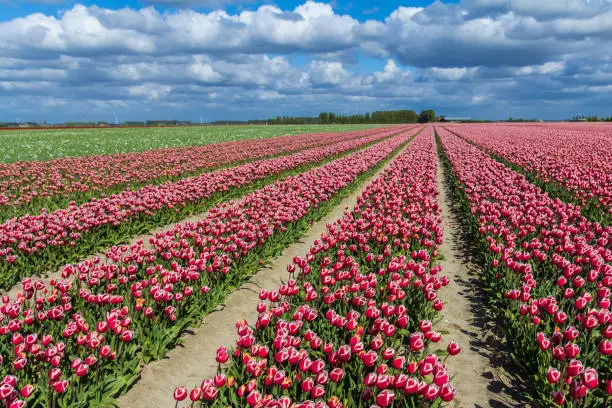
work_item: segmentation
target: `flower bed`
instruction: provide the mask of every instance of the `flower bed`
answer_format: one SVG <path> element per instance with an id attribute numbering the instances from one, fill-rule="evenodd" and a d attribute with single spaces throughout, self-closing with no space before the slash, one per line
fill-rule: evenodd
<path id="1" fill-rule="evenodd" d="M 146 231 L 154 227 L 170 224 L 196 212 L 202 212 L 220 200 L 241 194 L 293 172 L 302 171 L 318 163 L 388 137 L 389 133 L 378 133 L 373 135 L 307 150 L 291 155 L 249 163 L 233 168 L 224 169 L 158 185 L 147 186 L 137 190 L 127 190 L 119 194 L 48 213 L 44 212 L 36 216 L 28 215 L 0 224 L 0 287 L 5 288 L 12 286 L 22 277 L 43 273 L 79 259 L 98 249 L 119 243 L 130 237 Z"/>
<path id="2" fill-rule="evenodd" d="M 79 204 L 89 201 L 95 197 L 102 197 L 118 193 L 127 188 L 136 189 L 148 184 L 157 184 L 199 174 L 218 167 L 238 164 L 267 157 L 272 157 L 371 135 L 397 133 L 407 127 L 393 127 L 340 133 L 334 132 L 309 134 L 265 139 L 246 140 L 176 148 L 156 149 L 140 152 L 56 159 L 47 161 L 27 161 L 0 165 L 0 221 L 28 214 L 38 214 L 43 207 L 50 211 L 67 207 L 71 201 Z"/>
<path id="3" fill-rule="evenodd" d="M 432 321 L 444 305 L 435 292 L 449 280 L 439 275 L 440 267 L 436 264 L 437 248 L 442 242 L 440 211 L 437 201 L 436 158 L 432 128 L 428 128 L 396 158 L 389 169 L 365 189 L 353 210 L 331 225 L 305 256 L 295 258 L 287 267 L 289 281 L 276 290 L 262 290 L 257 308 L 259 316 L 251 327 L 244 320 L 236 323 L 238 339 L 235 348 L 219 347 L 216 358 L 220 365 L 218 374 L 191 389 L 181 386 L 174 391 L 174 398 L 178 401 L 196 401 L 203 406 L 220 407 L 232 406 L 269 407 L 420 407 L 437 406 L 454 398 L 455 392 L 445 367 L 446 355 L 459 353 L 460 346 L 452 342 L 446 351 L 434 353 L 432 349 L 442 336 L 432 326 Z"/>
<path id="4" fill-rule="evenodd" d="M 599 131 L 587 126 L 576 125 L 571 127 L 531 126 L 470 125 L 465 127 L 459 126 L 449 128 L 485 149 L 496 157 L 516 166 L 515 170 L 523 171 L 528 179 L 554 197 L 580 205 L 583 215 L 606 225 L 612 223 L 612 140 L 610 136 L 612 128 L 600 127 Z"/>
<path id="5" fill-rule="evenodd" d="M 151 248 L 142 243 L 110 249 L 108 256 L 114 260 L 105 264 L 96 259 L 66 267 L 62 279 L 46 284 L 35 279 L 24 279 L 22 293 L 15 299 L 4 298 L 0 311 L 0 334 L 4 335 L 0 345 L 0 374 L 7 375 L 0 387 L 0 396 L 7 404 L 21 404 L 25 400 L 29 406 L 57 407 L 108 406 L 137 379 L 141 362 L 162 357 L 188 327 L 217 306 L 232 287 L 240 284 L 254 272 L 260 263 L 293 241 L 308 227 L 308 223 L 325 213 L 347 191 L 382 164 L 383 160 L 406 143 L 410 135 L 402 134 L 314 169 L 285 179 L 250 194 L 240 203 L 219 205 L 207 218 L 193 227 L 173 229 L 175 236 L 163 235 L 170 248 L 159 248 L 162 236 L 153 241 L 157 247 Z"/>
<path id="6" fill-rule="evenodd" d="M 612 400 L 612 328 L 610 308 L 612 277 L 612 229 L 602 227 L 580 216 L 580 207 L 551 198 L 520 175 L 496 161 L 479 149 L 445 130 L 438 128 L 445 159 L 453 173 L 456 196 L 465 211 L 467 224 L 471 231 L 485 266 L 481 278 L 490 289 L 493 311 L 503 318 L 505 332 L 516 362 L 524 368 L 534 387 L 534 398 L 541 405 L 561 405 L 575 407 L 609 407 Z"/>

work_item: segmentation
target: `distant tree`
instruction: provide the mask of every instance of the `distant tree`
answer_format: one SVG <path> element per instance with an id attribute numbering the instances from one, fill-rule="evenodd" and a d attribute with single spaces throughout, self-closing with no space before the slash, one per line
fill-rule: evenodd
<path id="1" fill-rule="evenodd" d="M 399 111 L 398 112 L 397 119 L 396 123 L 415 123 L 418 121 L 418 117 L 415 111 L 411 110 L 401 110 Z"/>
<path id="2" fill-rule="evenodd" d="M 435 111 L 434 111 L 430 109 L 428 110 L 423 110 L 420 114 L 418 119 L 419 123 L 426 123 L 435 122 Z"/>
<path id="3" fill-rule="evenodd" d="M 278 116 L 261 122 L 273 125 L 284 124 L 288 124 L 292 125 L 299 124 L 356 124 L 368 123 L 385 124 L 408 123 L 415 123 L 419 121 L 419 117 L 414 110 L 399 110 L 395 111 L 384 111 L 368 112 L 364 114 L 337 114 L 333 112 L 322 112 L 317 116 L 311 117 Z M 257 120 L 252 120 L 248 123 L 257 123 Z M 435 122 L 435 114 L 432 110 L 433 119 Z"/>

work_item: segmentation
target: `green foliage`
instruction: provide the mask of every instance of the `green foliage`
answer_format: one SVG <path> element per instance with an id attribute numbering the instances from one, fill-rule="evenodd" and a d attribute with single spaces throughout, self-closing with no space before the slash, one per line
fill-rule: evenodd
<path id="1" fill-rule="evenodd" d="M 430 109 L 428 110 L 423 110 L 419 115 L 418 122 L 421 123 L 428 123 L 435 122 L 436 118 L 435 111 Z"/>
<path id="2" fill-rule="evenodd" d="M 586 121 L 587 122 L 600 122 L 598 121 L 605 122 L 612 122 L 612 116 L 607 117 L 603 116 L 602 117 L 598 117 L 598 115 L 589 116 L 581 115 L 577 115 L 579 116 L 574 116 L 572 117 L 572 121 L 577 121 L 582 122 Z"/>
<path id="3" fill-rule="evenodd" d="M 316 117 L 299 117 L 279 116 L 273 119 L 268 119 L 268 124 L 284 124 L 307 123 L 330 124 L 387 124 L 410 123 L 415 123 L 419 120 L 416 112 L 412 110 L 399 110 L 395 111 L 383 111 L 367 112 L 364 114 L 355 114 L 349 115 L 337 114 L 333 112 L 322 112 Z"/>

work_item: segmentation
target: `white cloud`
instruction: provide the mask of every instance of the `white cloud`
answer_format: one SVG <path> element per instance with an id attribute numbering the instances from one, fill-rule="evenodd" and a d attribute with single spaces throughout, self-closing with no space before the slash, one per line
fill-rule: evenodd
<path id="1" fill-rule="evenodd" d="M 172 6 L 179 7 L 201 7 L 208 8 L 217 7 L 229 4 L 236 4 L 253 3 L 255 0 L 141 0 L 145 3 L 156 5 Z"/>
<path id="2" fill-rule="evenodd" d="M 512 12 L 517 14 L 549 19 L 564 16 L 572 16 L 580 18 L 585 17 L 591 17 L 609 9 L 611 4 L 610 0 L 574 0 L 552 1 L 514 0 L 463 0 L 463 5 L 473 13 L 490 12 Z"/>
<path id="3" fill-rule="evenodd" d="M 218 72 L 214 71 L 210 64 L 203 63 L 198 61 L 193 63 L 188 66 L 187 71 L 192 77 L 198 81 L 205 82 L 215 82 L 219 81 L 222 77 Z"/>
<path id="4" fill-rule="evenodd" d="M 392 23 L 396 21 L 408 21 L 412 19 L 416 15 L 425 9 L 421 7 L 408 7 L 400 6 L 399 8 L 392 12 L 390 16 L 385 20 Z"/>
<path id="5" fill-rule="evenodd" d="M 449 81 L 456 81 L 472 77 L 478 71 L 477 67 L 446 68 L 432 67 L 430 70 L 430 74 L 434 77 L 438 79 Z"/>
<path id="6" fill-rule="evenodd" d="M 349 16 L 335 14 L 329 5 L 308 1 L 290 13 L 271 6 L 261 6 L 257 10 L 231 15 L 221 10 L 201 13 L 188 9 L 181 9 L 175 12 L 161 14 L 153 8 L 112 10 L 77 5 L 56 17 L 34 14 L 0 24 L 0 50 L 5 55 L 18 56 L 42 51 L 70 55 L 82 55 L 103 54 L 109 55 L 132 54 L 180 54 L 188 52 L 246 52 L 250 53 L 285 52 L 304 50 L 320 52 L 333 51 L 355 45 L 358 22 Z"/>
<path id="7" fill-rule="evenodd" d="M 473 95 L 471 101 L 472 104 L 481 104 L 486 101 L 486 97 L 483 95 Z"/>
<path id="8" fill-rule="evenodd" d="M 344 83 L 350 76 L 343 66 L 340 62 L 316 61 L 311 62 L 309 69 L 310 76 L 314 84 L 327 85 L 338 85 Z"/>
<path id="9" fill-rule="evenodd" d="M 407 81 L 411 76 L 410 72 L 404 70 L 398 66 L 394 60 L 389 59 L 384 67 L 382 72 L 375 72 L 373 76 L 376 82 L 383 84 L 383 83 L 388 84 L 398 83 Z"/>
<path id="10" fill-rule="evenodd" d="M 181 113 L 205 107 L 257 116 L 267 108 L 275 115 L 280 108 L 296 114 L 350 105 L 365 110 L 407 106 L 416 108 L 478 105 L 480 110 L 511 109 L 514 104 L 526 107 L 525 101 L 564 99 L 567 104 L 610 104 L 606 97 L 612 78 L 612 59 L 603 52 L 612 38 L 612 6 L 609 0 L 572 0 L 541 2 L 522 0 L 465 0 L 455 5 L 437 1 L 427 7 L 399 7 L 383 20 L 372 19 L 362 22 L 334 10 L 330 4 L 308 1 L 290 10 L 268 4 L 233 14 L 218 7 L 231 1 L 148 0 L 144 3 L 178 6 L 162 13 L 153 7 L 114 10 L 78 5 L 52 16 L 35 14 L 0 23 L 0 104 L 16 111 L 25 111 L 33 103 L 59 113 L 82 109 L 114 109 L 120 106 L 130 112 L 180 109 Z M 375 72 L 366 61 L 373 59 L 385 67 Z"/>
<path id="11" fill-rule="evenodd" d="M 544 64 L 535 66 L 526 66 L 515 70 L 516 75 L 547 75 L 562 72 L 565 68 L 565 63 L 562 61 L 558 61 L 554 62 L 548 62 Z"/>
<path id="12" fill-rule="evenodd" d="M 134 86 L 128 87 L 128 94 L 135 96 L 141 96 L 151 100 L 158 100 L 171 92 L 173 90 L 170 86 L 151 83 L 145 83 L 141 85 Z"/>

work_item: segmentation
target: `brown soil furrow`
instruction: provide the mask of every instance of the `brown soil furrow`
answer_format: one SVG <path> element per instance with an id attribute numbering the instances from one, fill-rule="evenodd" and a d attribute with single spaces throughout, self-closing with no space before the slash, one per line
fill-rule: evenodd
<path id="1" fill-rule="evenodd" d="M 442 164 L 439 161 L 438 172 L 439 205 L 441 206 L 444 230 L 444 241 L 440 249 L 443 258 L 441 262 L 442 272 L 450 278 L 450 284 L 440 289 L 438 294 L 444 301 L 443 319 L 437 328 L 450 332 L 442 336 L 445 345 L 452 341 L 459 343 L 462 348 L 461 353 L 449 359 L 448 364 L 450 374 L 457 391 L 455 399 L 449 406 L 461 408 L 474 407 L 523 407 L 528 406 L 521 396 L 523 386 L 509 360 L 509 355 L 496 331 L 497 322 L 489 313 L 487 300 L 477 280 L 478 267 L 472 259 L 470 242 L 463 232 L 460 216 L 453 206 L 449 183 L 445 176 Z"/>

